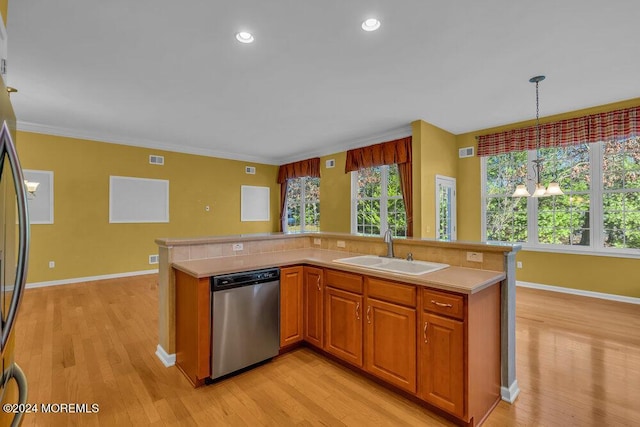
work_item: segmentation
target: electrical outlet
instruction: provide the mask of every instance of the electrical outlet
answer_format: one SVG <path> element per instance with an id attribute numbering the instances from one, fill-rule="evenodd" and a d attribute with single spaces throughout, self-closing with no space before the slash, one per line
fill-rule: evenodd
<path id="1" fill-rule="evenodd" d="M 313 244 L 316 245 L 321 245 L 321 239 L 319 238 L 314 238 L 313 240 Z"/>
<path id="2" fill-rule="evenodd" d="M 55 261 L 49 261 L 48 265 L 50 269 L 55 268 Z"/>
<path id="3" fill-rule="evenodd" d="M 518 261 L 517 264 L 517 268 L 519 268 L 519 269 L 523 268 L 523 265 L 521 261 Z"/>
<path id="4" fill-rule="evenodd" d="M 346 246 L 345 241 L 339 240 L 337 242 L 337 247 L 340 248 L 345 248 Z"/>
<path id="5" fill-rule="evenodd" d="M 474 262 L 482 262 L 483 260 L 483 253 L 477 252 L 467 252 L 467 261 Z"/>
<path id="6" fill-rule="evenodd" d="M 242 251 L 243 249 L 243 244 L 241 243 L 234 243 L 232 247 L 233 251 Z"/>

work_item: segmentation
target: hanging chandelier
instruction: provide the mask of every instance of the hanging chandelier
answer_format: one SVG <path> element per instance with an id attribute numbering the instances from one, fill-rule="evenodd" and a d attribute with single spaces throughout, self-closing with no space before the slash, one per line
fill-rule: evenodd
<path id="1" fill-rule="evenodd" d="M 541 75 L 530 78 L 528 82 L 535 83 L 536 89 L 536 159 L 533 160 L 536 185 L 533 195 L 528 192 L 526 184 L 518 184 L 512 196 L 513 197 L 544 197 L 560 195 L 564 194 L 560 187 L 558 182 L 554 180 L 546 187 L 541 182 L 541 165 L 543 160 L 540 156 L 540 151 L 541 139 L 539 117 L 539 82 L 545 79 L 545 76 Z"/>

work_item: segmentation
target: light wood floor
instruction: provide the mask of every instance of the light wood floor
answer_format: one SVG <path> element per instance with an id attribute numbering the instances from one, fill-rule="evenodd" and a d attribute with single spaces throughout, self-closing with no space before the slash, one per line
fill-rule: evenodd
<path id="1" fill-rule="evenodd" d="M 115 426 L 171 425 L 242 426 L 330 425 L 369 426 L 447 426 L 451 424 L 417 405 L 306 349 L 296 350 L 260 367 L 214 385 L 193 389 L 175 367 L 165 368 L 156 357 L 158 309 L 157 275 L 27 290 L 17 324 L 16 360 L 29 378 L 29 403 L 98 403 L 100 411 L 96 414 L 28 414 L 23 426 L 57 426 L 86 425 Z M 484 426 L 640 426 L 640 306 L 519 288 L 517 300 L 517 368 L 521 393 L 515 404 L 500 403 Z"/>

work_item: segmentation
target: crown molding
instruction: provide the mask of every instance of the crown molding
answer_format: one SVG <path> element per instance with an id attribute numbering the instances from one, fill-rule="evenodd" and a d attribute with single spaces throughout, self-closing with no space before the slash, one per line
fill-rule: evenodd
<path id="1" fill-rule="evenodd" d="M 179 147 L 151 140 L 139 139 L 123 137 L 118 135 L 112 135 L 53 126 L 44 125 L 22 121 L 17 121 L 17 131 L 28 132 L 95 141 L 99 142 L 131 146 L 165 151 L 219 158 L 231 160 L 235 160 L 261 164 L 278 165 L 277 159 L 267 159 L 216 150 L 185 146 Z"/>
<path id="2" fill-rule="evenodd" d="M 313 157 L 320 157 L 355 148 L 383 142 L 408 136 L 412 134 L 411 124 L 401 126 L 382 132 L 355 139 L 344 140 L 337 143 L 325 146 L 313 151 L 286 157 L 272 158 L 261 158 L 222 151 L 186 146 L 178 147 L 168 144 L 155 141 L 123 137 L 119 135 L 105 134 L 74 129 L 39 124 L 30 122 L 17 121 L 17 129 L 21 131 L 65 137 L 88 140 L 106 143 L 116 144 L 195 155 L 256 163 L 260 164 L 279 165 Z"/>

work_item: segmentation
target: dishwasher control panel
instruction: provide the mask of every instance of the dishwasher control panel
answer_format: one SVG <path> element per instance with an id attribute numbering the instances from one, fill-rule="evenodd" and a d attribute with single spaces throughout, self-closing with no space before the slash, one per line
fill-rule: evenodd
<path id="1" fill-rule="evenodd" d="M 243 272 L 214 276 L 211 277 L 211 290 L 214 292 L 220 290 L 267 282 L 275 281 L 279 280 L 280 272 L 278 268 L 271 268 L 269 269 L 254 270 Z"/>

